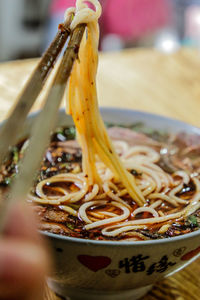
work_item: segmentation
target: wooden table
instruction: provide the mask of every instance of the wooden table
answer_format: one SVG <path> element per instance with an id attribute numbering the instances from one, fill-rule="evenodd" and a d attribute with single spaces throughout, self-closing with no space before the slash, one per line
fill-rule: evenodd
<path id="1" fill-rule="evenodd" d="M 98 77 L 99 99 L 100 105 L 105 106 L 113 106 L 143 110 L 183 120 L 200 127 L 200 52 L 190 49 L 183 49 L 175 54 L 168 56 L 159 53 L 153 50 L 138 49 L 136 50 L 130 50 L 119 53 L 101 55 Z M 157 299 L 168 300 L 200 300 L 200 259 L 199 259 L 179 273 L 157 284 L 154 288 L 143 300 L 153 300 Z M 24 60 L 0 64 L 0 120 L 4 119 L 8 111 L 13 104 L 19 92 L 31 71 L 35 67 L 36 60 Z M 51 291 L 47 289 L 46 296 L 46 300 L 54 300 L 58 299 Z M 45 93 L 45 89 L 33 109 L 38 109 L 41 104 L 41 100 Z"/>

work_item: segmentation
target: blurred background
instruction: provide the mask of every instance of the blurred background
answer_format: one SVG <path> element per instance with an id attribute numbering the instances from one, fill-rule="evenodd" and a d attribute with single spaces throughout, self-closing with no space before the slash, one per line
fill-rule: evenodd
<path id="1" fill-rule="evenodd" d="M 101 33 L 100 49 L 103 51 L 119 51 L 122 49 L 132 47 L 153 47 L 165 53 L 171 53 L 178 50 L 182 46 L 190 46 L 200 48 L 200 0 L 100 0 L 103 8 L 103 13 L 100 21 Z M 40 56 L 54 36 L 59 23 L 62 22 L 65 9 L 75 3 L 75 0 L 0 0 L 0 61 L 19 59 Z"/>

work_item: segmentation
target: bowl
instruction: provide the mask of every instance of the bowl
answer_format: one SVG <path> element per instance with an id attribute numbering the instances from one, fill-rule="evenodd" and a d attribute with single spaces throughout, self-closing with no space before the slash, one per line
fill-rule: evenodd
<path id="1" fill-rule="evenodd" d="M 107 300 L 112 299 L 119 300 L 138 299 L 144 295 L 152 286 L 156 282 L 163 278 L 171 275 L 185 267 L 198 257 L 200 253 L 200 230 L 177 237 L 158 240 L 135 242 L 96 241 L 67 237 L 49 233 L 42 233 L 48 240 L 52 249 L 55 267 L 54 271 L 48 281 L 49 285 L 57 294 L 65 297 L 68 296 L 72 299 L 88 300 L 93 299 L 98 300 L 102 299 Z M 111 108 L 101 108 L 103 119 L 107 122 L 124 124 L 124 125 L 137 122 L 143 122 L 151 128 L 158 129 L 163 129 L 170 132 L 176 133 L 183 131 L 200 135 L 200 130 L 183 122 L 152 114 L 131 110 L 127 110 Z M 66 115 L 64 111 L 60 110 L 57 125 L 62 126 L 67 126 L 72 124 L 71 118 Z M 22 136 L 26 135 L 30 130 L 31 125 L 38 113 L 31 115 L 26 122 Z"/>

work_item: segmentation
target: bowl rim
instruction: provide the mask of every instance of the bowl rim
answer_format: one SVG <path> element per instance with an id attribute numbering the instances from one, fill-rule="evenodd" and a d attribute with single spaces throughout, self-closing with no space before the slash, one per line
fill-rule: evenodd
<path id="1" fill-rule="evenodd" d="M 94 240 L 79 238 L 72 237 L 56 234 L 43 231 L 39 231 L 42 235 L 49 238 L 72 243 L 90 245 L 101 246 L 112 246 L 110 247 L 117 246 L 124 247 L 131 246 L 138 247 L 142 246 L 157 245 L 172 243 L 174 243 L 185 240 L 183 241 L 187 242 L 188 239 L 196 238 L 195 237 L 200 235 L 200 229 L 197 229 L 196 231 L 182 235 L 179 236 L 153 240 L 137 241 L 122 241 L 98 240 Z"/>
<path id="2" fill-rule="evenodd" d="M 154 245 L 170 243 L 175 243 L 179 241 L 186 240 L 193 238 L 200 235 L 200 228 L 196 230 L 196 231 L 182 235 L 170 238 L 166 238 L 153 240 L 137 241 L 116 241 L 104 240 L 106 241 L 98 240 L 94 240 L 79 238 L 72 237 L 51 233 L 44 231 L 38 230 L 44 236 L 55 239 L 69 242 L 73 243 L 77 243 L 89 245 L 104 246 L 123 246 L 121 247 L 132 246 L 136 247 L 143 246 L 147 246 L 152 244 Z M 141 110 L 129 109 L 114 107 L 100 106 L 100 110 L 103 114 L 104 111 L 117 113 L 121 112 L 123 114 L 135 114 L 155 118 L 160 121 L 164 120 L 169 123 L 173 122 L 173 123 L 186 128 L 196 134 L 200 136 L 200 128 L 199 128 L 188 123 L 183 121 L 158 114 L 154 113 L 146 112 Z M 28 116 L 28 119 L 31 119 L 37 116 L 39 112 L 39 110 L 32 113 Z M 59 109 L 59 113 L 65 112 L 64 108 Z M 3 123 L 5 122 L 1 122 L 1 124 Z"/>

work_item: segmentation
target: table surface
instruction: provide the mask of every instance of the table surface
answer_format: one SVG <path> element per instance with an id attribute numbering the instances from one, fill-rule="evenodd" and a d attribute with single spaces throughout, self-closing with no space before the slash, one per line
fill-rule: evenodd
<path id="1" fill-rule="evenodd" d="M 98 75 L 98 82 L 99 102 L 101 106 L 112 106 L 142 110 L 171 117 L 185 121 L 200 127 L 200 52 L 190 49 L 183 49 L 172 55 L 165 55 L 151 49 L 137 49 L 135 50 L 129 50 L 118 53 L 109 53 L 101 55 Z M 200 259 L 173 276 L 162 281 L 155 285 L 153 289 L 143 300 L 153 300 L 157 299 L 168 300 L 180 300 L 184 299 L 191 300 L 198 300 L 200 292 Z M 23 60 L 4 63 L 0 64 L 0 120 L 4 119 L 9 110 L 16 100 L 19 92 L 25 83 L 30 73 L 35 66 L 38 60 Z M 59 300 L 47 287 L 45 294 L 45 300 Z M 40 108 L 42 99 L 45 94 L 46 89 L 44 89 L 34 106 L 33 110 Z"/>

